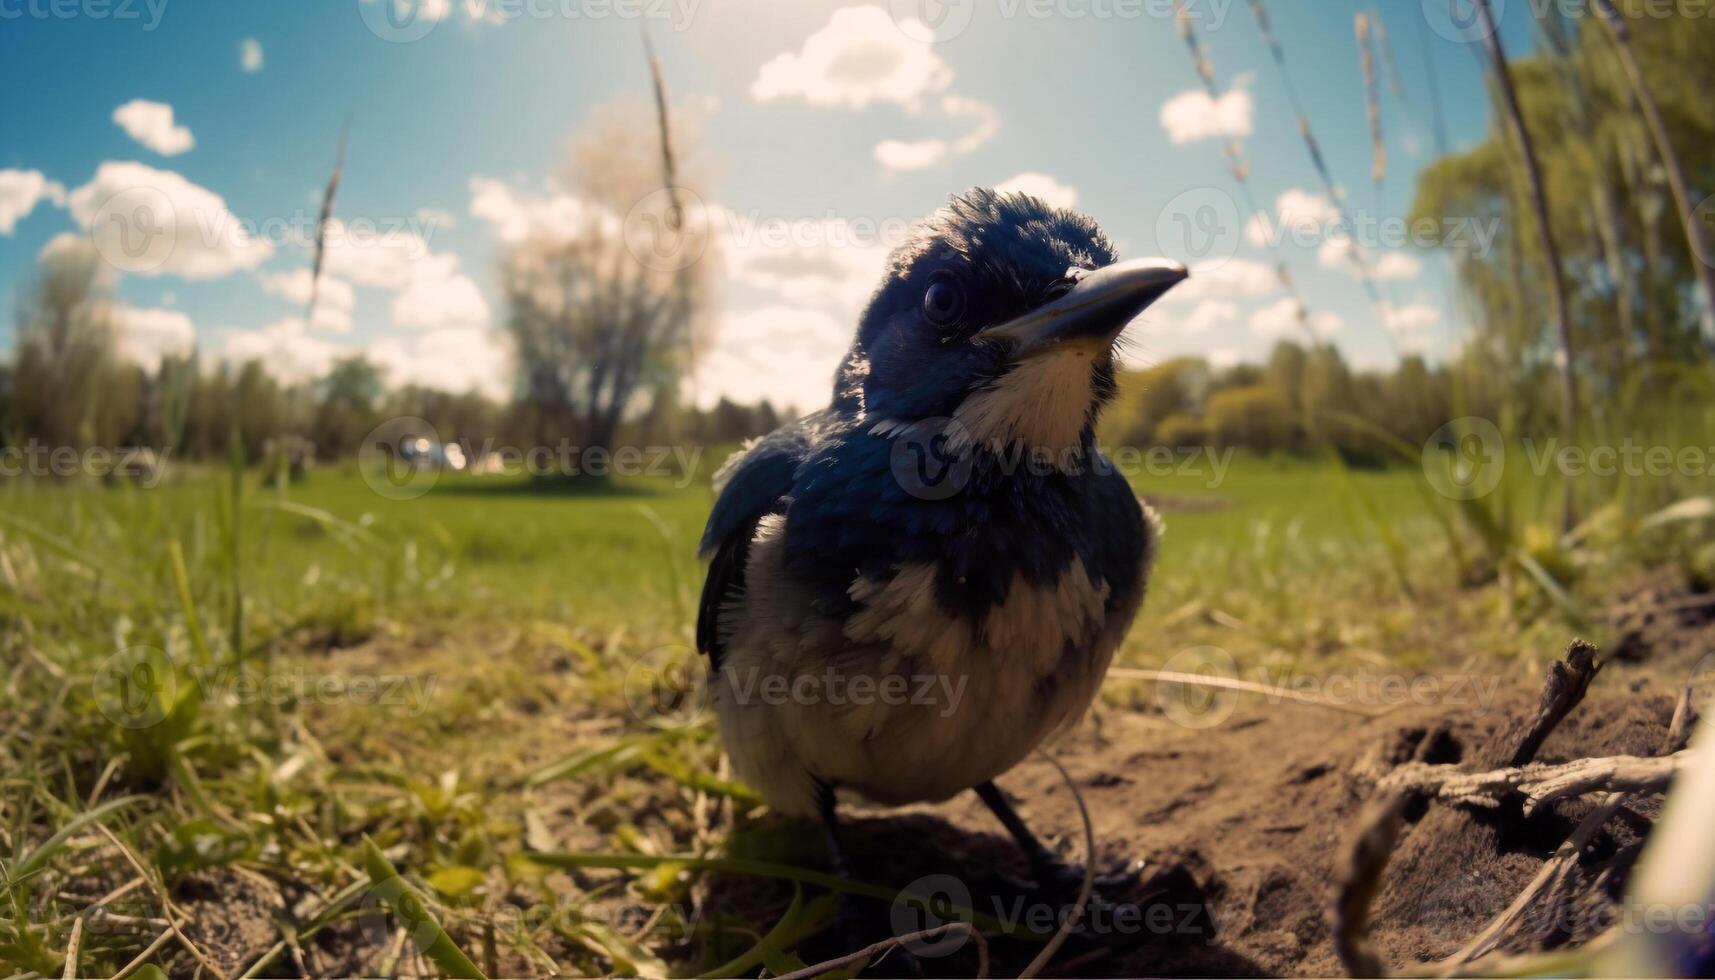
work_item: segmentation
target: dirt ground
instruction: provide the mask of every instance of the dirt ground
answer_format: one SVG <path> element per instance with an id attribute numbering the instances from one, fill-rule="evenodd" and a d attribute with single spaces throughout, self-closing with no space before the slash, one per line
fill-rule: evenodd
<path id="1" fill-rule="evenodd" d="M 1198 729 L 1178 724 L 1147 700 L 1135 711 L 1108 709 L 1060 741 L 1055 751 L 1089 805 L 1102 870 L 1129 859 L 1144 862 L 1137 885 L 1110 898 L 1142 908 L 1126 920 L 1110 915 L 1102 937 L 1075 938 L 1046 971 L 1049 976 L 1341 976 L 1327 918 L 1336 865 L 1372 793 L 1374 778 L 1401 762 L 1457 763 L 1478 772 L 1503 766 L 1514 737 L 1534 714 L 1542 681 L 1519 670 L 1487 692 L 1450 680 L 1435 692 L 1440 703 L 1402 705 L 1375 719 L 1243 697 L 1219 725 Z M 1398 972 L 1452 954 L 1510 904 L 1591 807 L 1573 799 L 1523 818 L 1517 811 L 1436 806 L 1411 812 L 1372 912 L 1373 939 L 1389 967 Z M 1685 597 L 1647 587 L 1623 603 L 1625 655 L 1604 667 L 1586 698 L 1546 741 L 1536 761 L 1553 763 L 1594 756 L 1660 754 L 1678 696 L 1697 663 L 1715 650 L 1715 608 L 1670 609 Z M 1026 871 L 1015 848 L 973 793 L 941 805 L 904 811 L 849 811 L 859 874 L 878 883 L 971 897 L 977 911 L 998 914 L 1015 907 L 1016 887 L 1002 876 Z M 1660 800 L 1622 810 L 1584 852 L 1573 907 L 1531 913 L 1499 948 L 1515 953 L 1576 945 L 1602 931 Z M 1061 777 L 1046 762 L 1028 762 L 999 781 L 1028 822 L 1070 858 L 1082 858 L 1081 820 Z M 877 965 L 865 975 L 975 975 L 975 950 L 968 946 L 945 956 Z M 991 976 L 1015 975 L 1037 949 L 1025 942 L 992 942 Z M 710 902 L 762 900 L 751 882 L 714 888 Z"/>
<path id="2" fill-rule="evenodd" d="M 1156 686 L 1140 685 L 1134 703 L 1104 707 L 1053 746 L 1092 814 L 1100 870 L 1138 861 L 1135 882 L 1107 897 L 1132 912 L 1108 913 L 1091 935 L 1074 937 L 1045 970 L 1046 976 L 1341 976 L 1327 918 L 1335 869 L 1381 775 L 1403 762 L 1453 763 L 1478 771 L 1496 768 L 1538 704 L 1542 666 L 1562 651 L 1532 650 L 1512 666 L 1441 681 L 1415 694 L 1377 688 L 1381 701 L 1402 701 L 1373 718 L 1247 696 L 1203 703 L 1194 692 L 1168 693 L 1199 709 L 1190 716 L 1165 711 Z M 1373 940 L 1391 971 L 1400 972 L 1455 952 L 1513 900 L 1589 809 L 1588 800 L 1569 800 L 1524 819 L 1515 808 L 1488 811 L 1437 805 L 1410 814 L 1372 910 Z M 1586 698 L 1556 729 L 1537 757 L 1542 763 L 1609 755 L 1660 755 L 1676 700 L 1695 670 L 1715 677 L 1715 604 L 1663 584 L 1644 584 L 1605 614 L 1617 642 Z M 997 918 L 1020 913 L 1014 876 L 1027 871 L 1017 849 L 972 793 L 940 805 L 891 811 L 848 806 L 849 846 L 859 877 L 880 885 L 939 893 Z M 1577 945 L 1599 932 L 1620 894 L 1659 800 L 1623 809 L 1586 849 L 1571 907 L 1533 913 L 1500 946 L 1512 953 Z M 274 913 L 296 901 L 290 894 L 256 898 L 254 912 L 233 897 L 254 892 L 256 883 L 207 877 L 179 898 L 199 921 L 197 938 L 227 967 L 250 961 L 270 940 Z M 1079 813 L 1059 773 L 1038 759 L 998 780 L 1029 824 L 1068 859 L 1082 860 L 1083 838 Z M 793 891 L 781 881 L 712 875 L 691 895 L 698 916 L 766 924 L 779 920 Z M 324 929 L 303 951 L 316 973 L 362 973 L 388 938 L 347 922 Z M 975 976 L 976 948 L 969 943 L 955 951 L 873 963 L 864 976 Z M 561 849 L 598 848 L 604 835 L 571 815 L 578 807 L 570 795 L 550 832 Z M 1041 947 L 1001 937 L 989 942 L 991 976 L 1014 976 Z M 617 872 L 577 872 L 576 889 L 616 895 Z M 530 962 L 505 949 L 492 962 L 505 975 L 531 973 Z M 668 824 L 687 820 L 664 796 L 647 807 Z M 672 944 L 651 950 L 669 962 L 686 962 L 697 950 Z M 877 905 L 877 938 L 905 930 Z M 799 951 L 807 962 L 839 952 L 823 940 Z M 779 828 L 818 851 L 817 835 L 809 828 Z M 295 957 L 283 957 L 269 975 L 296 975 Z M 565 788 L 586 806 L 597 787 Z M 767 819 L 739 835 L 772 829 Z M 408 954 L 398 973 L 413 972 Z"/>

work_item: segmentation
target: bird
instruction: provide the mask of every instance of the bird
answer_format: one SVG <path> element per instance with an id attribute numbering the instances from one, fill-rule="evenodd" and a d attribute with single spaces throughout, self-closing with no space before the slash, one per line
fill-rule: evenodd
<path id="1" fill-rule="evenodd" d="M 1163 259 L 1118 260 L 1113 244 L 1092 218 L 1029 195 L 977 187 L 951 197 L 892 251 L 834 377 L 830 405 L 748 444 L 718 468 L 716 496 L 698 551 L 709 562 L 695 632 L 725 749 L 735 773 L 779 814 L 822 823 L 835 872 L 853 874 L 837 806 L 844 795 L 891 807 L 941 801 L 973 789 L 1019 844 L 1037 886 L 1075 889 L 1085 875 L 1036 838 L 995 783 L 1052 734 L 1082 718 L 1141 605 L 1161 534 L 1160 522 L 1096 445 L 1096 421 L 1117 392 L 1117 342 L 1134 318 L 1189 275 L 1183 265 Z"/>

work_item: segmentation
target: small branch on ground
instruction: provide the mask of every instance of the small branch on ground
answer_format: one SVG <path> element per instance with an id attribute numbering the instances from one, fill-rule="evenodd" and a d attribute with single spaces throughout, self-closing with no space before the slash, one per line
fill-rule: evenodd
<path id="1" fill-rule="evenodd" d="M 1381 791 L 1415 793 L 1437 801 L 1461 805 L 1495 806 L 1516 793 L 1525 797 L 1524 814 L 1529 817 L 1540 805 L 1559 799 L 1598 791 L 1643 793 L 1663 791 L 1676 773 L 1691 761 L 1692 752 L 1683 751 L 1667 757 L 1622 756 L 1579 760 L 1557 765 L 1535 764 L 1480 773 L 1465 772 L 1453 765 L 1404 764 L 1383 778 L 1377 785 Z"/>
<path id="2" fill-rule="evenodd" d="M 1508 765 L 1514 767 L 1523 766 L 1533 761 L 1542 744 L 1555 728 L 1583 699 L 1591 682 L 1601 669 L 1597 648 L 1581 639 L 1574 639 L 1568 646 L 1564 660 L 1551 664 L 1535 717 L 1509 758 Z"/>
<path id="3" fill-rule="evenodd" d="M 1380 888 L 1385 870 L 1395 848 L 1404 811 L 1413 796 L 1409 791 L 1387 794 L 1367 811 L 1358 833 L 1336 871 L 1334 900 L 1328 914 L 1329 924 L 1341 962 L 1351 977 L 1380 977 L 1389 975 L 1390 971 L 1369 936 L 1369 911 Z"/>

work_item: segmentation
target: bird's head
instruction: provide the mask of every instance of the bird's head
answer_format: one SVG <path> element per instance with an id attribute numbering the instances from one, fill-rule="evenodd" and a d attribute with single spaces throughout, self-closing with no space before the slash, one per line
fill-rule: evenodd
<path id="1" fill-rule="evenodd" d="M 976 445 L 1003 449 L 1016 443 L 1057 451 L 1082 444 L 1115 386 L 1115 345 L 1123 329 L 1149 305 L 1188 275 L 1181 265 L 1163 260 L 1116 261 L 1111 243 L 1092 219 L 1078 212 L 1052 207 L 1033 197 L 978 188 L 956 197 L 915 229 L 911 239 L 892 253 L 885 276 L 862 317 L 854 344 L 836 379 L 836 406 L 892 429 L 931 419 L 949 419 Z"/>

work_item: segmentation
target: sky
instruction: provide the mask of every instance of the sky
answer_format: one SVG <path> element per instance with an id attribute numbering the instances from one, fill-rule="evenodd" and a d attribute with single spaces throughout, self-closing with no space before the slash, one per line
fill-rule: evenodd
<path id="1" fill-rule="evenodd" d="M 1192 352 L 1220 363 L 1262 360 L 1277 340 L 1305 336 L 1272 263 L 1287 264 L 1314 331 L 1363 367 L 1388 366 L 1405 350 L 1444 357 L 1457 337 L 1447 259 L 1402 237 L 1417 173 L 1438 153 L 1428 79 L 1437 77 L 1449 149 L 1481 141 L 1491 122 L 1474 38 L 1452 22 L 1441 0 L 1272 0 L 1268 12 L 1356 233 L 1348 236 L 1301 139 L 1286 87 L 1245 0 L 1187 0 L 1187 9 L 1215 72 L 1216 98 L 1205 93 L 1166 0 L 259 0 L 0 0 L 0 301 L 13 310 L 43 252 L 88 235 L 112 265 L 126 355 L 146 364 L 194 344 L 208 357 L 261 358 L 287 380 L 314 378 L 336 357 L 366 352 L 391 380 L 506 395 L 512 370 L 496 264 L 506 248 L 528 234 L 570 234 L 589 213 L 563 182 L 568 144 L 605 106 L 647 106 L 652 93 L 640 33 L 652 37 L 713 231 L 719 300 L 711 349 L 700 360 L 688 394 L 705 405 L 722 396 L 811 409 L 827 401 L 831 376 L 892 243 L 951 194 L 979 184 L 1024 190 L 1095 216 L 1125 256 L 1164 255 L 1190 264 L 1194 278 L 1129 329 L 1126 359 L 1137 366 Z M 346 121 L 351 133 L 316 315 L 306 324 L 311 235 Z M 1360 11 L 1386 31 L 1388 56 L 1375 44 L 1387 173 L 1377 186 L 1355 20 Z M 1502 38 L 1515 56 L 1532 48 L 1531 6 L 1515 1 L 1502 7 Z M 1228 141 L 1248 160 L 1254 213 L 1228 170 Z M 1373 303 L 1353 267 L 1355 248 L 1380 299 Z M 15 347 L 15 323 L 6 316 L 0 352 Z M 1483 228 L 1453 229 L 1481 245 Z"/>

